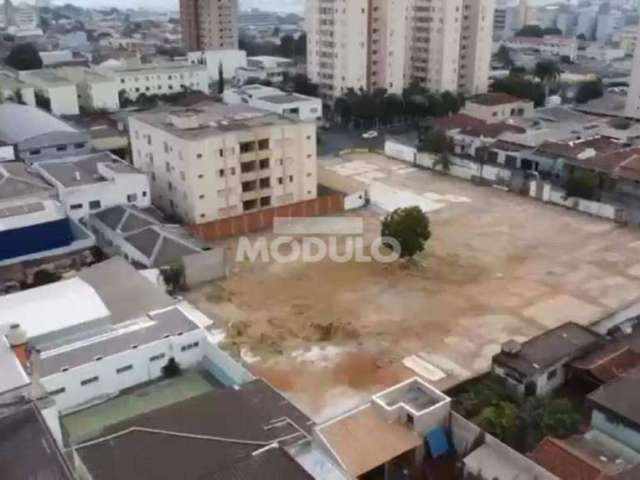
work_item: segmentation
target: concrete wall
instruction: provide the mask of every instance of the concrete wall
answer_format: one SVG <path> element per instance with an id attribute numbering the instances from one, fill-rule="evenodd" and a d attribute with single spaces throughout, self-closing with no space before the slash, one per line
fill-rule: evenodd
<path id="1" fill-rule="evenodd" d="M 59 447 L 63 448 L 63 438 L 58 409 L 54 401 L 50 405 L 44 406 L 38 406 L 41 413 L 52 435 L 56 441 Z"/>
<path id="2" fill-rule="evenodd" d="M 241 67 L 246 67 L 247 63 L 247 55 L 245 51 L 241 50 L 210 50 L 206 51 L 196 51 L 188 53 L 188 62 L 194 65 L 198 64 L 203 65 L 207 68 L 208 75 L 210 81 L 217 82 L 219 74 L 219 65 L 222 64 L 223 70 L 223 75 L 225 80 L 231 80 L 234 76 L 237 69 Z"/>
<path id="3" fill-rule="evenodd" d="M 205 367 L 222 383 L 227 386 L 239 385 L 253 380 L 255 377 L 238 362 L 221 349 L 210 339 L 205 339 L 203 347 L 204 358 L 203 360 Z"/>
<path id="4" fill-rule="evenodd" d="M 79 114 L 79 106 L 76 86 L 74 84 L 61 86 L 46 88 L 43 93 L 50 99 L 51 111 L 54 115 L 75 115 Z"/>
<path id="5" fill-rule="evenodd" d="M 204 348 L 204 330 L 195 330 L 179 336 L 173 336 L 132 349 L 61 372 L 41 378 L 41 382 L 46 391 L 50 393 L 64 388 L 64 390 L 52 396 L 60 413 L 68 413 L 82 405 L 95 401 L 101 401 L 117 394 L 122 390 L 157 378 L 162 375 L 162 368 L 172 356 L 182 368 L 195 367 L 202 359 Z M 199 347 L 183 352 L 181 346 L 193 342 L 200 342 Z M 98 376 L 98 381 L 85 385 L 81 385 L 82 380 Z M 131 364 L 134 368 L 122 373 L 117 373 L 117 369 Z M 164 353 L 164 358 L 151 362 L 150 357 Z"/>
<path id="6" fill-rule="evenodd" d="M 475 443 L 482 437 L 483 431 L 477 426 L 458 414 L 452 411 L 450 415 L 450 424 L 449 429 L 453 445 L 457 453 L 462 456 L 471 451 Z"/>
<path id="7" fill-rule="evenodd" d="M 386 156 L 413 164 L 416 160 L 417 152 L 417 148 L 408 146 L 388 139 L 385 143 L 384 152 Z"/>
<path id="8" fill-rule="evenodd" d="M 493 183 L 504 185 L 508 184 L 512 176 L 511 170 L 493 165 L 483 164 L 469 160 L 464 159 L 451 155 L 451 166 L 448 174 L 463 179 L 470 180 L 475 177 L 481 178 Z M 434 169 L 433 166 L 437 159 L 436 155 L 425 153 L 418 153 L 416 161 L 417 165 L 425 168 Z M 441 171 L 441 167 L 439 166 L 435 169 Z"/>
<path id="9" fill-rule="evenodd" d="M 185 280 L 188 287 L 193 287 L 203 283 L 226 277 L 228 273 L 226 263 L 225 252 L 224 248 L 216 248 L 212 250 L 187 256 L 182 258 L 185 274 Z"/>
<path id="10" fill-rule="evenodd" d="M 627 216 L 624 209 L 603 203 L 572 197 L 567 199 L 565 192 L 557 189 L 547 183 L 534 181 L 530 183 L 529 195 L 540 200 L 562 206 L 566 208 L 572 209 L 595 216 L 621 223 L 627 222 Z"/>

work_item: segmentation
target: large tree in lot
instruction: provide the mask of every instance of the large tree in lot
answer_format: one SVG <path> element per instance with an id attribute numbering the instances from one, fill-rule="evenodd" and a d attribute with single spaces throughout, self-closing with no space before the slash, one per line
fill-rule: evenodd
<path id="1" fill-rule="evenodd" d="M 417 206 L 401 208 L 395 210 L 386 216 L 382 223 L 381 233 L 382 237 L 391 238 L 396 240 L 400 246 L 401 250 L 399 253 L 401 258 L 411 258 L 424 250 L 426 243 L 431 237 L 429 217 Z"/>
<path id="2" fill-rule="evenodd" d="M 541 61 L 536 63 L 535 67 L 534 74 L 542 83 L 545 87 L 545 95 L 548 99 L 549 93 L 549 89 L 550 85 L 558 81 L 560 77 L 562 72 L 559 66 L 556 62 L 552 61 Z"/>
<path id="3" fill-rule="evenodd" d="M 43 62 L 38 51 L 34 45 L 30 43 L 25 43 L 14 46 L 6 60 L 6 64 L 14 69 L 22 71 L 29 70 L 34 70 L 42 68 Z"/>

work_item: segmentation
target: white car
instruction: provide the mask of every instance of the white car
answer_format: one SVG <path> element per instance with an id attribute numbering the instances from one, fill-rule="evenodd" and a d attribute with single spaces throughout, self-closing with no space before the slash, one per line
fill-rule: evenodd
<path id="1" fill-rule="evenodd" d="M 378 136 L 378 132 L 373 130 L 365 133 L 362 136 L 363 139 L 372 139 L 377 137 Z"/>

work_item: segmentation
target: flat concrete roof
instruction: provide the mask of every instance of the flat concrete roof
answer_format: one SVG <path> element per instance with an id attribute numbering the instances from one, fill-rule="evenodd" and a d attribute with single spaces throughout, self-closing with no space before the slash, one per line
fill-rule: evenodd
<path id="1" fill-rule="evenodd" d="M 224 134 L 229 132 L 246 130 L 251 128 L 266 127 L 277 125 L 291 125 L 301 123 L 296 120 L 285 118 L 274 113 L 245 105 L 227 105 L 219 103 L 200 104 L 197 109 L 172 109 L 168 111 L 154 111 L 137 115 L 133 118 L 180 138 L 187 139 L 201 139 Z M 199 116 L 200 128 L 181 129 L 175 126 L 171 120 L 171 115 L 180 116 Z"/>

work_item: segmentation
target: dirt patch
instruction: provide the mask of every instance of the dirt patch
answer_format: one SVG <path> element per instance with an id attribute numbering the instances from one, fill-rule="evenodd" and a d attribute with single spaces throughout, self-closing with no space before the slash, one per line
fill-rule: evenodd
<path id="1" fill-rule="evenodd" d="M 397 264 L 393 265 L 323 262 L 311 264 L 236 263 L 229 279 L 189 293 L 187 298 L 227 329 L 227 347 L 234 352 L 248 352 L 260 358 L 251 367 L 278 387 L 293 395 L 310 414 L 322 410 L 338 396 L 363 399 L 392 382 L 416 373 L 401 366 L 403 358 L 420 352 L 446 375 L 437 387 L 445 388 L 488 369 L 492 355 L 498 351 L 501 343 L 510 338 L 522 340 L 568 320 L 588 324 L 638 298 L 640 287 L 638 256 L 640 249 L 640 232 L 525 198 L 422 171 L 399 174 L 397 163 L 378 156 L 366 159 L 384 176 L 380 181 L 418 195 L 433 194 L 468 200 L 449 204 L 430 214 L 433 235 L 425 253 L 416 258 L 416 265 Z M 365 242 L 370 242 L 379 234 L 381 211 L 363 210 L 355 214 L 365 219 Z"/>

